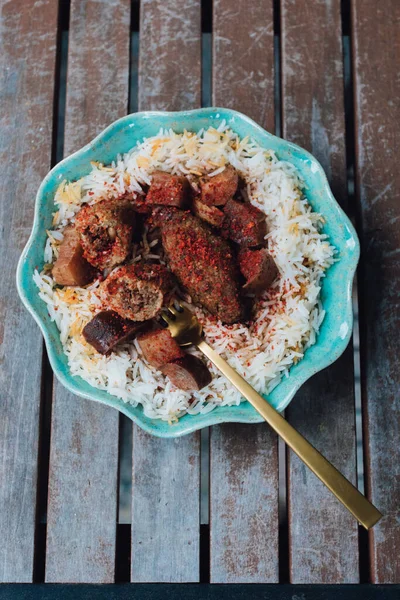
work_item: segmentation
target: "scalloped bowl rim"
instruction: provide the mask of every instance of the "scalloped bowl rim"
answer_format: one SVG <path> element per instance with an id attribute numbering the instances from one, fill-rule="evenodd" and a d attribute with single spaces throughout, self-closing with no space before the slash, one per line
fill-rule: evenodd
<path id="1" fill-rule="evenodd" d="M 165 438 L 182 436 L 208 426 L 226 422 L 253 423 L 263 422 L 263 418 L 246 402 L 238 406 L 218 407 L 206 414 L 185 415 L 176 423 L 170 425 L 163 421 L 146 417 L 141 406 L 135 407 L 102 390 L 92 387 L 79 377 L 70 375 L 68 368 L 61 368 L 60 362 L 66 362 L 57 351 L 51 333 L 52 327 L 57 327 L 53 322 L 46 323 L 44 318 L 34 306 L 33 294 L 38 298 L 37 289 L 32 280 L 33 272 L 27 271 L 27 265 L 40 229 L 39 215 L 44 199 L 44 191 L 55 176 L 80 156 L 92 151 L 109 135 L 125 127 L 131 128 L 135 126 L 135 120 L 139 122 L 159 119 L 179 122 L 185 119 L 227 120 L 234 130 L 241 124 L 249 129 L 251 137 L 264 140 L 262 146 L 268 148 L 268 143 L 283 146 L 282 151 L 293 155 L 289 160 L 294 162 L 294 156 L 305 165 L 310 165 L 310 171 L 320 177 L 324 198 L 327 206 L 347 233 L 347 246 L 345 278 L 341 280 L 342 292 L 345 296 L 341 319 L 344 329 L 339 337 L 330 338 L 330 351 L 318 352 L 319 334 L 315 345 L 306 351 L 304 357 L 269 395 L 270 399 L 277 395 L 277 391 L 286 382 L 286 392 L 281 400 L 274 403 L 279 412 L 286 408 L 299 388 L 311 377 L 337 360 L 347 346 L 352 333 L 353 316 L 352 307 L 352 286 L 360 251 L 357 235 L 351 222 L 334 198 L 323 168 L 313 155 L 299 146 L 269 133 L 247 116 L 231 109 L 212 107 L 184 111 L 144 111 L 127 115 L 113 122 L 90 142 L 55 165 L 44 178 L 37 192 L 32 230 L 18 263 L 16 278 L 18 292 L 24 305 L 38 324 L 44 338 L 50 363 L 57 378 L 69 391 L 86 399 L 93 400 L 116 408 L 147 432 L 156 436 Z M 330 275 L 331 267 L 322 285 L 322 290 Z M 296 375 L 293 379 L 292 372 L 296 368 Z M 331 240 L 338 247 L 338 240 Z M 120 152 L 116 148 L 114 157 Z M 132 142 L 133 147 L 139 137 Z M 344 259 L 341 257 L 336 266 Z M 201 128 L 194 126 L 194 131 Z M 292 378 L 291 384 L 287 383 Z"/>

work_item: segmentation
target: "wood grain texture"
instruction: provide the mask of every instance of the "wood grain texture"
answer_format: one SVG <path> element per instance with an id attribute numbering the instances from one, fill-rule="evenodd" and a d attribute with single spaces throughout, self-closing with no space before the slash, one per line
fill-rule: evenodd
<path id="1" fill-rule="evenodd" d="M 36 507 L 42 350 L 42 339 L 38 329 L 18 298 L 15 286 L 15 273 L 17 262 L 31 230 L 35 195 L 42 179 L 50 167 L 52 137 L 54 78 L 57 31 L 57 4 L 50 0 L 39 2 L 16 0 L 12 2 L 1 0 L 0 75 L 0 152 L 2 168 L 2 189 L 0 205 L 0 272 L 0 387 L 1 391 L 0 410 L 0 582 L 31 582 L 33 575 L 35 523 Z"/>
<path id="2" fill-rule="evenodd" d="M 273 0 L 253 0 L 247 1 L 215 0 L 213 6 L 213 104 L 238 110 L 255 120 L 269 131 L 274 132 L 274 61 Z"/>
<path id="3" fill-rule="evenodd" d="M 130 22 L 130 0 L 72 0 L 71 7 L 66 110 L 64 155 L 68 155 L 76 150 L 99 133 L 114 120 L 126 114 L 128 105 Z"/>
<path id="4" fill-rule="evenodd" d="M 352 25 L 355 98 L 356 147 L 356 182 L 358 206 L 360 211 L 360 233 L 362 248 L 362 264 L 360 288 L 360 328 L 363 408 L 364 412 L 368 495 L 385 516 L 370 533 L 371 578 L 374 583 L 400 583 L 400 405 L 399 338 L 400 316 L 399 296 L 400 292 L 400 172 L 398 164 L 398 150 L 400 146 L 400 80 L 399 75 L 400 53 L 400 3 L 395 0 L 378 3 L 368 0 L 354 0 L 353 5 Z"/>
<path id="5" fill-rule="evenodd" d="M 133 438 L 132 538 L 131 580 L 135 582 L 199 582 L 200 484 L 200 437 L 198 432 L 180 439 L 164 440 L 150 436 L 134 425 Z M 139 55 L 139 110 L 180 110 L 194 108 L 200 106 L 201 88 L 201 75 L 200 0 L 146 0 L 141 3 L 141 29 Z"/>
<path id="6" fill-rule="evenodd" d="M 199 580 L 199 465 L 200 455 L 199 434 L 195 434 L 177 439 L 161 439 L 152 437 L 134 426 L 133 447 L 132 545 L 131 580 L 135 582 L 194 582 Z"/>
<path id="7" fill-rule="evenodd" d="M 278 464 L 277 437 L 263 424 L 252 426 L 235 424 L 212 428 L 210 436 L 210 492 L 211 582 L 216 583 L 257 583 L 278 581 Z M 214 5 L 213 46 L 213 104 L 225 106 L 242 111 L 272 132 L 274 128 L 273 1 L 262 2 L 258 0 L 234 3 L 227 0 L 217 0 Z"/>
<path id="8" fill-rule="evenodd" d="M 50 462 L 46 567 L 46 582 L 102 583 L 114 581 L 117 507 L 118 469 L 118 412 L 110 408 L 75 397 L 66 391 L 60 384 L 56 383 L 54 389 Z M 86 143 L 112 121 L 126 114 L 128 102 L 130 0 L 73 0 L 71 8 L 65 129 L 65 153 L 70 153 Z"/>
<path id="9" fill-rule="evenodd" d="M 201 0 L 141 0 L 139 75 L 139 100 L 140 110 L 183 110 L 200 106 L 201 94 Z"/>
<path id="10" fill-rule="evenodd" d="M 358 557 L 358 525 L 347 511 L 330 493 L 325 487 L 293 453 L 289 450 L 287 470 L 288 492 L 289 546 L 290 578 L 292 583 L 355 583 L 359 582 Z M 352 351 L 349 347 L 335 366 L 327 369 L 317 375 L 298 392 L 292 406 L 287 411 L 287 419 L 354 484 L 355 480 L 355 434 L 354 415 L 350 406 L 353 384 L 352 366 L 353 362 Z"/>
<path id="11" fill-rule="evenodd" d="M 248 583 L 277 582 L 279 578 L 278 551 L 278 472 L 277 439 L 265 424 L 253 425 L 226 424 L 222 426 L 212 428 L 210 436 L 210 524 L 211 583 Z"/>
<path id="12" fill-rule="evenodd" d="M 118 440 L 118 412 L 71 395 L 57 382 L 54 388 L 49 483 L 46 565 L 46 582 L 61 583 L 110 583 L 114 581 L 117 504 Z"/>
<path id="13" fill-rule="evenodd" d="M 321 163 L 325 170 L 336 198 L 344 209 L 347 205 L 345 151 L 345 137 L 340 0 L 282 0 L 281 24 L 282 46 L 282 120 L 284 136 L 311 151 Z M 288 452 L 288 501 L 290 578 L 292 583 L 358 583 L 358 525 L 347 511 L 293 453 Z M 351 345 L 338 361 L 303 386 L 287 411 L 287 419 L 342 472 L 354 483 L 356 474 L 355 424 L 353 379 L 353 359 Z"/>

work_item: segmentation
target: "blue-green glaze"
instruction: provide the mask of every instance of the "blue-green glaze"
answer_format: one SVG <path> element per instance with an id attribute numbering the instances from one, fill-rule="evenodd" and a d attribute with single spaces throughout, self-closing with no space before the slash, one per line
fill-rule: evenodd
<path id="1" fill-rule="evenodd" d="M 59 381 L 70 391 L 85 398 L 101 402 L 118 409 L 149 433 L 162 437 L 180 436 L 210 425 L 226 422 L 256 423 L 263 420 L 246 401 L 239 406 L 219 407 L 204 415 L 186 415 L 173 425 L 146 417 L 141 407 L 134 407 L 105 392 L 92 387 L 82 379 L 71 375 L 55 323 L 51 322 L 45 303 L 40 298 L 32 277 L 35 268 L 41 269 L 43 265 L 43 251 L 46 239 L 46 229 L 51 229 L 54 193 L 62 179 L 75 180 L 87 174 L 91 169 L 90 161 L 111 162 L 117 154 L 129 151 L 139 140 L 157 134 L 161 127 L 181 132 L 185 129 L 195 131 L 211 126 L 218 127 L 223 118 L 240 137 L 249 135 L 263 147 L 273 149 L 280 159 L 292 162 L 306 181 L 306 195 L 314 210 L 323 214 L 326 220 L 324 230 L 339 253 L 339 260 L 329 269 L 323 282 L 321 295 L 326 314 L 316 344 L 306 351 L 304 359 L 290 369 L 290 374 L 269 394 L 268 401 L 280 411 L 286 407 L 302 384 L 313 375 L 331 364 L 342 354 L 348 343 L 352 329 L 352 284 L 359 256 L 359 242 L 352 224 L 334 199 L 322 167 L 311 154 L 299 147 L 267 132 L 243 114 L 223 108 L 206 108 L 197 110 L 177 112 L 146 112 L 131 114 L 113 123 L 90 143 L 55 166 L 44 179 L 37 193 L 34 222 L 31 235 L 19 261 L 17 272 L 17 286 L 21 299 L 41 328 L 52 368 Z"/>

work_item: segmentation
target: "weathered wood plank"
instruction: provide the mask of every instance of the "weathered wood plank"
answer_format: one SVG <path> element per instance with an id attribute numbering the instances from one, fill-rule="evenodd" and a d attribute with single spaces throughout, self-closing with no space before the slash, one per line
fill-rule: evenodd
<path id="1" fill-rule="evenodd" d="M 130 25 L 130 0 L 72 0 L 71 8 L 66 109 L 64 154 L 68 155 L 86 143 L 114 120 L 126 114 L 128 107 Z"/>
<path id="2" fill-rule="evenodd" d="M 318 0 L 282 0 L 281 24 L 282 46 L 282 120 L 284 136 L 311 151 L 324 167 L 336 198 L 345 209 L 347 201 L 346 182 L 344 106 L 340 1 L 327 2 Z M 288 497 L 290 578 L 292 583 L 354 583 L 358 581 L 358 526 L 353 518 L 293 453 L 288 452 Z M 352 348 L 350 346 L 343 356 L 331 367 L 315 377 L 302 388 L 287 411 L 288 420 L 310 440 L 338 468 L 354 483 L 356 474 L 355 427 Z"/>
<path id="3" fill-rule="evenodd" d="M 1 0 L 0 77 L 0 152 L 2 168 L 2 190 L 0 206 L 1 237 L 0 242 L 0 385 L 1 389 L 0 418 L 0 582 L 31 582 L 33 575 L 35 523 L 37 490 L 39 426 L 42 350 L 42 341 L 40 333 L 18 298 L 15 286 L 15 272 L 18 259 L 31 230 L 35 195 L 40 182 L 50 167 L 52 139 L 53 101 L 57 30 L 57 4 L 51 0 L 37 2 L 22 0 L 9 1 Z"/>
<path id="4" fill-rule="evenodd" d="M 356 152 L 356 185 L 361 228 L 362 264 L 360 287 L 360 319 L 362 386 L 368 494 L 373 503 L 383 512 L 384 518 L 370 533 L 370 550 L 371 578 L 374 583 L 400 583 L 400 464 L 398 455 L 400 444 L 400 381 L 399 366 L 400 340 L 399 336 L 400 316 L 399 296 L 400 292 L 400 172 L 398 166 L 400 107 L 400 80 L 399 76 L 400 52 L 400 3 L 395 0 L 378 3 L 368 0 L 352 2 L 353 61 L 355 92 Z"/>
<path id="5" fill-rule="evenodd" d="M 137 582 L 195 582 L 199 580 L 199 544 L 200 458 L 199 453 L 200 437 L 198 433 L 175 440 L 161 440 L 150 436 L 134 426 L 133 435 L 132 553 L 131 564 L 131 580 Z M 200 0 L 144 0 L 141 4 L 141 12 L 139 60 L 139 109 L 180 110 L 199 107 L 201 95 L 201 48 L 200 25 L 201 7 Z"/>
<path id="6" fill-rule="evenodd" d="M 57 381 L 54 388 L 54 396 L 51 439 L 46 564 L 46 581 L 61 583 L 109 583 L 114 581 L 117 497 L 118 445 L 118 412 L 99 406 L 67 393 Z"/>
<path id="7" fill-rule="evenodd" d="M 56 383 L 54 389 L 50 462 L 46 568 L 46 582 L 114 582 L 117 507 L 118 445 L 118 413 L 112 409 L 74 397 Z M 99 1 L 95 0 L 72 0 L 69 43 L 65 138 L 65 155 L 87 142 L 113 120 L 126 114 L 128 101 L 130 14 L 130 0 Z"/>
<path id="8" fill-rule="evenodd" d="M 273 19 L 273 0 L 251 0 L 245 3 L 228 0 L 215 0 L 213 16 L 213 103 L 217 106 L 222 106 L 238 110 L 249 116 L 269 131 L 274 132 L 274 42 Z"/>
<path id="9" fill-rule="evenodd" d="M 199 466 L 200 438 L 198 433 L 175 440 L 164 440 L 152 437 L 134 426 L 133 443 L 132 550 L 132 561 L 131 580 L 137 582 L 193 582 L 199 580 Z"/>
<path id="10" fill-rule="evenodd" d="M 278 464 L 277 437 L 263 424 L 252 426 L 235 424 L 212 428 L 210 436 L 210 497 L 211 581 L 215 583 L 254 583 L 278 581 Z M 269 130 L 274 131 L 273 3 L 255 0 L 245 3 L 233 3 L 228 0 L 217 0 L 214 4 L 213 47 L 213 105 L 232 107 L 247 114 Z"/>
<path id="11" fill-rule="evenodd" d="M 256 426 L 233 424 L 212 428 L 210 435 L 210 525 L 211 583 L 248 583 L 277 582 L 279 578 L 278 553 L 278 472 L 277 439 L 264 423 Z"/>
<path id="12" fill-rule="evenodd" d="M 201 98 L 201 0 L 142 0 L 141 5 L 139 72 L 139 102 L 140 110 L 180 110 L 199 107 Z"/>
<path id="13" fill-rule="evenodd" d="M 358 525 L 342 506 L 333 498 L 325 487 L 290 450 L 288 454 L 288 504 L 290 579 L 292 583 L 355 583 L 359 582 L 358 559 Z M 327 369 L 317 375 L 300 390 L 287 413 L 288 420 L 348 478 L 355 484 L 355 471 L 354 414 L 349 406 L 352 392 L 353 380 L 351 369 L 353 358 L 350 347 L 335 366 Z"/>

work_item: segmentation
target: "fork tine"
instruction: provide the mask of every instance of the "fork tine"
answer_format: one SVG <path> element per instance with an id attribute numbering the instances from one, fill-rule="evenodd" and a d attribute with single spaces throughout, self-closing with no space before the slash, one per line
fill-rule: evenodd
<path id="1" fill-rule="evenodd" d="M 173 319 L 170 318 L 166 313 L 162 313 L 160 316 L 163 321 L 169 326 L 173 323 Z"/>
<path id="2" fill-rule="evenodd" d="M 185 306 L 181 304 L 179 304 L 182 312 L 181 314 L 189 315 L 193 317 L 194 316 L 194 312 L 193 311 L 189 309 Z"/>
<path id="3" fill-rule="evenodd" d="M 168 308 L 169 311 L 172 315 L 177 316 L 180 314 L 181 314 L 180 311 L 177 310 L 173 304 L 171 304 Z"/>
<path id="4" fill-rule="evenodd" d="M 179 307 L 181 312 L 190 312 L 183 304 L 181 301 L 177 301 L 177 303 Z"/>

